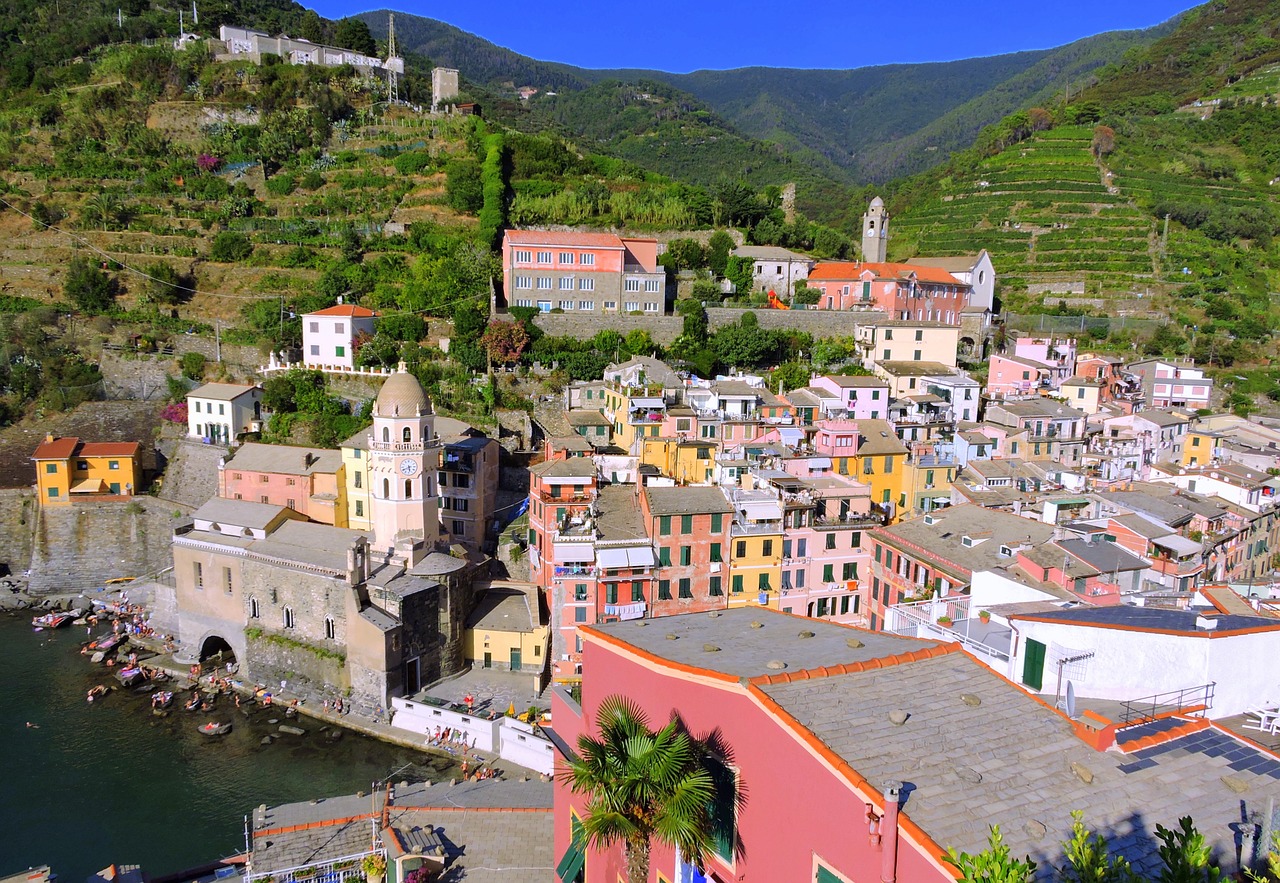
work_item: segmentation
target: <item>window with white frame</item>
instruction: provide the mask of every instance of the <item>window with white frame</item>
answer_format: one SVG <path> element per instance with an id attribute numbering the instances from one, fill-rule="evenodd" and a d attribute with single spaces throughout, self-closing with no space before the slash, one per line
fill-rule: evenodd
<path id="1" fill-rule="evenodd" d="M 516 276 L 514 279 L 514 287 L 517 289 L 533 289 L 533 278 L 528 276 Z"/>
<path id="2" fill-rule="evenodd" d="M 539 251 L 537 254 L 537 264 L 548 264 L 552 263 L 552 251 Z"/>
<path id="3" fill-rule="evenodd" d="M 624 290 L 630 292 L 641 291 L 641 280 L 634 278 L 626 278 L 624 286 Z"/>
<path id="4" fill-rule="evenodd" d="M 648 302 L 644 304 L 644 312 L 659 312 L 659 304 L 652 302 Z"/>
<path id="5" fill-rule="evenodd" d="M 595 255 L 592 253 L 582 253 L 580 257 L 579 264 L 587 266 L 594 266 L 595 262 Z"/>
<path id="6" fill-rule="evenodd" d="M 574 290 L 574 279 L 570 276 L 567 276 L 559 278 L 559 290 Z"/>
<path id="7" fill-rule="evenodd" d="M 550 290 L 553 286 L 553 280 L 548 277 L 540 277 L 537 280 L 536 288 L 540 290 Z"/>
<path id="8" fill-rule="evenodd" d="M 514 305 L 518 307 L 531 307 L 534 305 L 532 299 L 524 298 L 519 298 L 514 301 Z"/>
<path id="9" fill-rule="evenodd" d="M 594 279 L 588 278 L 578 278 L 578 290 L 583 291 L 594 291 Z"/>
<path id="10" fill-rule="evenodd" d="M 560 310 L 572 311 L 574 308 L 574 301 L 570 300 L 562 300 L 557 303 Z"/>
<path id="11" fill-rule="evenodd" d="M 605 310 L 616 310 L 617 306 L 617 301 L 605 301 L 603 306 Z"/>
<path id="12" fill-rule="evenodd" d="M 558 254 L 560 264 L 574 264 L 574 253 L 570 252 L 562 252 Z"/>
<path id="13" fill-rule="evenodd" d="M 655 293 L 660 291 L 660 280 L 652 279 L 645 281 L 645 291 L 651 293 Z"/>
<path id="14" fill-rule="evenodd" d="M 639 302 L 625 302 L 624 307 L 624 311 L 631 312 L 637 311 L 641 308 Z"/>
<path id="15" fill-rule="evenodd" d="M 578 301 L 578 311 L 593 311 L 595 308 L 594 301 Z"/>
<path id="16" fill-rule="evenodd" d="M 532 262 L 532 251 L 528 250 L 516 250 L 514 253 L 514 261 L 522 263 L 528 263 Z"/>

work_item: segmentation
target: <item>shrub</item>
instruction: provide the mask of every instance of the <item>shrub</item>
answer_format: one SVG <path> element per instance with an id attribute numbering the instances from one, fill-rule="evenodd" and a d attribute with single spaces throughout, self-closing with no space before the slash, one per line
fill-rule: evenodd
<path id="1" fill-rule="evenodd" d="M 198 352 L 188 352 L 181 355 L 180 364 L 183 375 L 189 379 L 194 381 L 198 381 L 202 379 L 206 362 L 205 356 Z"/>
<path id="2" fill-rule="evenodd" d="M 210 249 L 209 260 L 226 263 L 245 260 L 253 253 L 253 246 L 249 239 L 242 234 L 232 231 L 223 231 L 215 237 Z"/>
<path id="3" fill-rule="evenodd" d="M 84 257 L 74 257 L 70 263 L 64 285 L 64 292 L 77 308 L 87 313 L 97 313 L 106 312 L 114 306 L 119 290 L 119 282 Z"/>

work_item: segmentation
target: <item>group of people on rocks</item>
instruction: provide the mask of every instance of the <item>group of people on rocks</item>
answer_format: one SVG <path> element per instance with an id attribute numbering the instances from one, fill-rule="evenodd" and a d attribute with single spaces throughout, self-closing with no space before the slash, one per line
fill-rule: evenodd
<path id="1" fill-rule="evenodd" d="M 481 780 L 496 778 L 497 772 L 492 767 L 478 766 L 473 769 L 468 761 L 464 759 L 461 765 L 461 770 L 464 781 Z"/>

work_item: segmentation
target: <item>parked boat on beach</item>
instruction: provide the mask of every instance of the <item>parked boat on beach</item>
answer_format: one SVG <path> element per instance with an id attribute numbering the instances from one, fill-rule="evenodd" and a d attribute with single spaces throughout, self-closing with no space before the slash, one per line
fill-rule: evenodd
<path id="1" fill-rule="evenodd" d="M 217 736 L 230 732 L 232 725 L 232 721 L 211 721 L 202 725 L 198 728 L 201 733 L 208 736 Z"/>

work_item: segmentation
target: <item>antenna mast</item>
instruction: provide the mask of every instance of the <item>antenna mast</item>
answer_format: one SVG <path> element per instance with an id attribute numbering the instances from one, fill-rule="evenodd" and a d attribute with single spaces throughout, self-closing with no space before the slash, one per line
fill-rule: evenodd
<path id="1" fill-rule="evenodd" d="M 388 99 L 391 104 L 399 104 L 398 87 L 398 74 L 394 66 L 388 65 Z M 394 13 L 390 13 L 389 18 L 388 43 L 388 60 L 394 59 L 397 55 L 394 22 Z"/>

